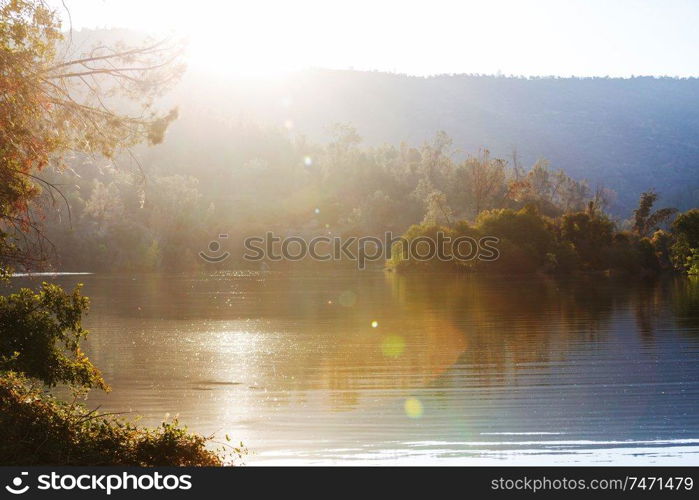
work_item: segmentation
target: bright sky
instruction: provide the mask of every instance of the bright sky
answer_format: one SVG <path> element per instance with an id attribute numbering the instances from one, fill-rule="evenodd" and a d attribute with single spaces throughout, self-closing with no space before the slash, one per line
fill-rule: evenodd
<path id="1" fill-rule="evenodd" d="M 471 73 L 533 75 L 606 75 L 615 76 L 650 75 L 699 76 L 699 0 L 424 0 L 420 1 L 364 0 L 248 0 L 242 1 L 186 0 L 64 0 L 70 9 L 74 28 L 122 27 L 160 33 L 171 30 L 188 36 L 190 41 L 190 66 L 244 74 L 271 74 L 282 71 L 310 67 L 377 70 L 422 75 L 445 73 Z M 60 0 L 48 0 L 62 9 Z"/>

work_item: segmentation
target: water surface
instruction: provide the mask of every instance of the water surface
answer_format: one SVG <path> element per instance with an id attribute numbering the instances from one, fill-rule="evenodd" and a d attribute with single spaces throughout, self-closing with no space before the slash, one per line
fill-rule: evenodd
<path id="1" fill-rule="evenodd" d="M 177 416 L 193 430 L 244 442 L 251 452 L 246 459 L 247 464 L 677 464 L 696 465 L 699 454 L 699 283 L 681 278 L 649 282 L 591 277 L 562 281 L 537 277 L 499 278 L 395 275 L 380 272 L 296 274 L 242 272 L 211 275 L 113 275 L 59 276 L 55 280 L 68 286 L 81 281 L 94 304 L 86 322 L 92 333 L 86 349 L 114 390 L 109 394 L 91 392 L 87 403 L 104 411 L 128 411 L 143 416 L 142 423 L 153 424 Z"/>

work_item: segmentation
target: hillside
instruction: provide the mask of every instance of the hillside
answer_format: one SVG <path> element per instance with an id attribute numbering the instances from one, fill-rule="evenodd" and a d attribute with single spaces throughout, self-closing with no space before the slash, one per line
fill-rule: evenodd
<path id="1" fill-rule="evenodd" d="M 699 80 L 662 78 L 607 79 L 544 78 L 534 79 L 459 75 L 424 78 L 370 72 L 309 70 L 277 82 L 246 80 L 205 79 L 202 75 L 189 74 L 171 99 L 180 105 L 181 117 L 170 132 L 170 140 L 176 143 L 197 135 L 201 150 L 212 152 L 230 145 L 223 130 L 248 121 L 282 128 L 292 124 L 291 135 L 303 134 L 313 141 L 323 141 L 328 125 L 338 122 L 353 124 L 366 144 L 397 143 L 404 141 L 411 145 L 420 145 L 441 129 L 454 139 L 454 148 L 470 153 L 486 146 L 494 155 L 510 159 L 515 148 L 521 162 L 527 165 L 542 157 L 575 177 L 588 179 L 593 187 L 599 183 L 618 192 L 618 199 L 613 211 L 625 211 L 635 204 L 641 191 L 653 187 L 660 191 L 663 202 L 686 208 L 699 200 Z"/>
<path id="2" fill-rule="evenodd" d="M 275 128 L 294 138 L 304 136 L 310 142 L 326 142 L 328 127 L 338 122 L 354 125 L 366 146 L 386 143 L 419 146 L 443 130 L 453 139 L 456 153 L 474 153 L 486 147 L 496 156 L 510 160 L 515 149 L 521 163 L 527 167 L 542 157 L 575 178 L 588 180 L 592 188 L 601 185 L 618 192 L 612 212 L 627 216 L 642 191 L 655 187 L 661 193 L 661 202 L 686 209 L 699 203 L 699 79 L 639 77 L 629 79 L 609 78 L 525 78 L 461 75 L 417 77 L 387 73 L 316 69 L 276 78 L 228 77 L 190 69 L 176 89 L 165 97 L 165 104 L 179 106 L 180 117 L 171 128 L 164 145 L 141 151 L 145 166 L 154 165 L 172 172 L 200 176 L 202 165 L 225 170 L 269 149 L 269 138 L 250 132 L 250 127 Z M 84 30 L 73 33 L 73 49 L 81 52 L 99 40 L 136 40 L 143 35 L 125 30 Z"/>

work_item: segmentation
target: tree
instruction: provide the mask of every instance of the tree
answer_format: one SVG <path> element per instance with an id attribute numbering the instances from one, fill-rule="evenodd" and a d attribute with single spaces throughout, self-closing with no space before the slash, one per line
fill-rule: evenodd
<path id="1" fill-rule="evenodd" d="M 616 193 L 614 190 L 598 185 L 595 190 L 591 202 L 590 210 L 594 213 L 599 212 L 603 212 L 611 206 L 616 198 Z"/>
<path id="2" fill-rule="evenodd" d="M 604 269 L 607 264 L 604 258 L 604 250 L 611 246 L 614 225 L 607 217 L 599 214 L 587 212 L 579 212 L 564 215 L 561 220 L 561 237 L 563 241 L 571 243 L 576 251 L 582 263 L 593 269 Z"/>
<path id="3" fill-rule="evenodd" d="M 453 212 L 448 204 L 446 196 L 438 190 L 434 190 L 427 196 L 426 203 L 426 212 L 422 222 L 425 225 L 444 225 L 451 226 L 453 216 Z"/>
<path id="4" fill-rule="evenodd" d="M 536 205 L 542 214 L 550 216 L 557 216 L 563 213 L 583 210 L 586 201 L 590 196 L 589 187 L 585 181 L 577 181 L 571 178 L 561 169 L 552 172 L 547 161 L 542 159 L 536 162 L 528 172 L 516 174 L 515 179 L 510 182 L 507 190 L 506 197 L 521 206 L 530 205 Z"/>
<path id="5" fill-rule="evenodd" d="M 687 258 L 686 262 L 687 270 L 687 274 L 694 276 L 699 275 L 699 249 L 693 248 L 691 251 L 691 255 Z"/>
<path id="6" fill-rule="evenodd" d="M 686 270 L 696 263 L 696 252 L 699 247 L 699 209 L 692 209 L 677 216 L 672 225 L 672 232 L 675 238 L 675 242 L 671 249 L 672 260 L 675 267 L 681 270 Z"/>
<path id="7" fill-rule="evenodd" d="M 84 211 L 85 215 L 90 217 L 97 225 L 97 232 L 102 231 L 106 225 L 123 217 L 124 210 L 122 201 L 116 184 L 112 182 L 106 185 L 95 178 L 93 182 L 93 188 L 89 198 L 85 202 Z"/>
<path id="8" fill-rule="evenodd" d="M 0 6 L 0 239 L 0 265 L 15 260 L 35 262 L 44 257 L 46 242 L 40 225 L 40 211 L 32 205 L 43 188 L 53 198 L 63 195 L 54 185 L 40 178 L 38 173 L 50 164 L 62 169 L 67 153 L 113 157 L 121 150 L 142 142 L 156 144 L 162 141 L 167 125 L 178 116 L 176 109 L 160 112 L 153 109 L 154 99 L 183 71 L 179 59 L 181 44 L 170 40 L 148 41 L 136 47 L 98 45 L 85 54 L 73 54 L 69 39 L 65 39 L 57 12 L 49 7 L 44 0 L 12 0 Z M 127 114 L 114 111 L 111 104 L 117 96 L 128 100 L 133 111 Z"/>
<path id="9" fill-rule="evenodd" d="M 80 343 L 89 333 L 81 327 L 82 314 L 87 310 L 89 303 L 87 298 L 82 296 L 78 287 L 71 295 L 66 293 L 58 286 L 44 283 L 38 294 L 26 288 L 8 296 L 0 296 L 0 373 L 7 371 L 18 372 L 52 386 L 58 383 L 66 383 L 79 387 L 96 387 L 108 389 L 100 373 L 81 350 Z"/>
<path id="10" fill-rule="evenodd" d="M 437 187 L 441 187 L 447 174 L 452 166 L 451 158 L 453 141 L 445 131 L 439 131 L 431 142 L 426 142 L 421 149 L 421 166 L 423 175 L 426 180 Z"/>
<path id="11" fill-rule="evenodd" d="M 551 252 L 554 241 L 553 234 L 549 229 L 545 218 L 540 215 L 534 206 L 528 206 L 518 211 L 507 209 L 490 210 L 482 212 L 476 221 L 476 228 L 480 234 L 487 236 L 494 236 L 500 239 L 497 245 L 500 257 L 492 263 L 492 267 L 514 272 L 534 271 L 544 264 L 547 258 L 547 254 Z M 490 261 L 486 265 L 491 266 Z"/>
<path id="12" fill-rule="evenodd" d="M 672 266 L 672 256 L 671 249 L 673 240 L 673 236 L 669 232 L 662 230 L 658 230 L 651 236 L 651 242 L 655 251 L 659 265 L 663 269 L 670 269 Z"/>
<path id="13" fill-rule="evenodd" d="M 672 230 L 676 237 L 685 240 L 690 247 L 695 248 L 699 248 L 699 209 L 694 208 L 683 213 L 679 214 L 672 224 Z"/>
<path id="14" fill-rule="evenodd" d="M 633 211 L 634 217 L 633 230 L 639 237 L 646 237 L 656 230 L 678 211 L 676 208 L 664 208 L 651 212 L 653 205 L 658 200 L 658 195 L 655 191 L 651 190 L 641 194 L 638 208 Z"/>
<path id="15" fill-rule="evenodd" d="M 484 210 L 496 207 L 504 196 L 506 191 L 505 184 L 505 161 L 491 158 L 489 150 L 484 150 L 477 156 L 471 156 L 457 170 L 457 176 L 461 181 L 458 187 L 462 192 L 472 210 L 476 216 Z"/>

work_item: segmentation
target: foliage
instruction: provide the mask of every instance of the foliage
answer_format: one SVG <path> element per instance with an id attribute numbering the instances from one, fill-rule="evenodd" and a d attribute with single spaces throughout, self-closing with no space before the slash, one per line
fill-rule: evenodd
<path id="1" fill-rule="evenodd" d="M 88 299 L 80 294 L 80 287 L 76 287 L 72 294 L 68 294 L 57 285 L 43 283 L 40 291 L 37 293 L 25 288 L 16 293 L 6 296 L 0 296 L 0 371 L 10 370 L 19 372 L 53 386 L 59 383 L 65 383 L 80 387 L 109 389 L 99 371 L 90 361 L 80 348 L 80 343 L 89 333 L 81 327 L 82 314 L 88 309 Z"/>
<path id="2" fill-rule="evenodd" d="M 147 41 L 136 47 L 98 45 L 87 53 L 75 54 L 69 40 L 65 40 L 58 14 L 42 0 L 11 0 L 0 5 L 0 156 L 0 261 L 20 260 L 25 263 L 43 259 L 48 241 L 43 234 L 38 208 L 31 205 L 44 187 L 52 199 L 62 194 L 54 184 L 37 175 L 50 164 L 62 169 L 66 153 L 113 158 L 119 149 L 143 142 L 154 144 L 162 142 L 166 127 L 178 115 L 175 109 L 161 114 L 152 108 L 155 97 L 169 85 L 182 70 L 178 63 L 179 45 L 166 40 L 157 42 Z M 131 102 L 131 113 L 116 112 L 111 109 L 117 95 Z"/>
<path id="3" fill-rule="evenodd" d="M 699 248 L 691 248 L 691 255 L 687 259 L 686 268 L 687 266 L 687 273 L 690 275 L 695 276 L 699 275 Z"/>
<path id="4" fill-rule="evenodd" d="M 442 263 L 419 262 L 404 258 L 402 252 L 394 251 L 389 265 L 398 271 L 431 270 L 440 267 L 463 268 L 485 272 L 501 272 L 514 273 L 529 272 L 568 273 L 579 271 L 608 271 L 631 274 L 655 274 L 671 268 L 671 260 L 676 261 L 684 255 L 682 269 L 697 271 L 699 264 L 696 250 L 688 246 L 693 240 L 698 211 L 691 211 L 679 216 L 671 232 L 657 230 L 651 238 L 641 237 L 634 231 L 618 231 L 611 220 L 591 203 L 588 210 L 566 214 L 553 218 L 540 215 L 537 205 L 530 205 L 520 210 L 504 209 L 485 211 L 477 218 L 475 226 L 470 226 L 466 220 L 457 220 L 448 228 L 423 224 L 413 226 L 403 235 L 409 240 L 422 236 L 433 236 L 437 228 L 456 234 L 468 234 L 475 237 L 490 236 L 498 237 L 499 258 L 494 261 L 450 262 L 447 267 Z"/>
<path id="5" fill-rule="evenodd" d="M 438 232 L 453 240 L 460 237 L 468 237 L 478 240 L 483 236 L 496 236 L 499 240 L 497 246 L 500 251 L 500 258 L 494 261 L 478 260 L 481 252 L 477 250 L 473 260 L 467 261 L 456 259 L 448 259 L 451 255 L 451 247 L 446 244 L 444 254 L 447 260 L 433 259 L 429 261 L 414 259 L 405 251 L 403 243 L 397 243 L 392 249 L 390 266 L 398 271 L 435 270 L 466 271 L 482 270 L 492 272 L 533 272 L 545 263 L 549 252 L 554 246 L 553 236 L 547 227 L 547 221 L 532 208 L 525 208 L 518 211 L 503 209 L 484 211 L 473 226 L 464 220 L 459 220 L 449 227 L 429 224 L 414 225 L 402 236 L 409 242 L 426 237 L 436 242 Z"/>
<path id="6" fill-rule="evenodd" d="M 638 208 L 634 210 L 634 214 L 633 229 L 635 233 L 641 237 L 649 236 L 652 232 L 656 230 L 678 211 L 676 208 L 663 208 L 651 213 L 653 205 L 658 198 L 657 192 L 651 190 L 641 194 Z"/>
<path id="7" fill-rule="evenodd" d="M 205 448 L 209 438 L 188 432 L 175 421 L 171 423 L 164 422 L 158 427 L 153 429 L 141 428 L 113 416 L 87 410 L 81 405 L 59 401 L 49 394 L 31 386 L 25 378 L 13 373 L 0 377 L 0 426 L 3 430 L 3 443 L 0 447 L 0 462 L 4 465 L 55 465 L 78 466 L 90 465 L 133 466 L 219 466 L 224 464 L 227 458 L 241 457 L 245 452 L 243 447 L 214 451 Z"/>
<path id="8" fill-rule="evenodd" d="M 263 128 L 246 132 L 259 138 L 259 149 L 248 153 L 259 160 L 248 164 L 249 171 L 214 171 L 209 175 L 186 175 L 155 169 L 147 185 L 139 185 L 132 176 L 105 168 L 100 176 L 86 167 L 62 174 L 78 187 L 69 197 L 74 209 L 74 223 L 71 229 L 57 219 L 48 232 L 61 251 L 64 270 L 188 270 L 203 263 L 196 256 L 216 234 L 229 233 L 226 250 L 235 252 L 244 237 L 271 231 L 281 234 L 293 233 L 309 237 L 332 234 L 382 237 L 383 232 L 404 233 L 416 223 L 425 230 L 433 226 L 455 229 L 462 220 L 484 235 L 490 230 L 503 239 L 503 252 L 498 262 L 456 267 L 460 270 L 541 271 L 561 272 L 618 270 L 624 272 L 657 272 L 671 267 L 684 268 L 690 247 L 685 241 L 685 226 L 690 227 L 691 215 L 677 217 L 680 222 L 668 231 L 656 230 L 668 211 L 654 211 L 647 203 L 638 209 L 640 231 L 649 234 L 652 251 L 637 230 L 617 237 L 618 229 L 602 209 L 610 197 L 602 188 L 591 192 L 583 181 L 576 181 L 538 161 L 530 170 L 504 163 L 504 197 L 489 198 L 493 207 L 476 216 L 477 207 L 465 184 L 456 184 L 461 163 L 449 156 L 449 142 L 443 134 L 421 148 L 384 146 L 363 149 L 351 129 L 342 128 L 334 142 L 325 147 L 304 142 L 282 147 L 278 137 L 265 139 Z M 248 265 L 235 255 L 221 266 L 238 267 Z M 273 142 L 282 150 L 268 157 Z M 210 178 L 232 180 L 212 183 Z M 401 270 L 411 264 L 399 263 Z"/>
<path id="9" fill-rule="evenodd" d="M 423 223 L 432 225 L 437 224 L 443 224 L 450 225 L 453 217 L 453 212 L 448 203 L 446 195 L 438 190 L 434 190 L 426 197 L 426 212 L 423 219 Z"/>
<path id="10" fill-rule="evenodd" d="M 606 269 L 605 255 L 604 250 L 610 247 L 612 242 L 613 224 L 606 216 L 594 213 L 584 212 L 563 215 L 561 222 L 561 237 L 563 241 L 570 242 L 578 255 L 583 266 L 592 270 Z"/>
<path id="11" fill-rule="evenodd" d="M 455 229 L 435 224 L 417 224 L 412 226 L 402 235 L 405 241 L 397 241 L 391 249 L 390 266 L 397 271 L 466 271 L 471 268 L 471 264 L 451 258 L 451 248 L 446 244 L 442 246 L 442 254 L 446 259 L 440 259 L 436 253 L 430 260 L 415 259 L 406 247 L 413 245 L 417 247 L 415 251 L 421 254 L 426 253 L 417 242 L 421 239 L 428 238 L 435 243 L 442 240 L 437 236 L 440 232 L 444 237 L 453 239 L 465 235 L 472 236 L 476 233 L 469 230 L 468 225 L 464 224 Z"/>
<path id="12" fill-rule="evenodd" d="M 582 210 L 590 199 L 591 193 L 586 181 L 577 181 L 571 178 L 561 169 L 554 171 L 550 169 L 547 160 L 541 160 L 536 162 L 529 172 L 518 172 L 515 178 L 508 184 L 507 198 L 513 202 L 523 205 L 536 206 L 539 212 L 548 216 L 555 216 L 565 213 Z"/>
<path id="13" fill-rule="evenodd" d="M 533 271 L 546 262 L 547 256 L 551 251 L 554 243 L 553 235 L 547 226 L 547 221 L 537 211 L 535 207 L 529 206 L 518 211 L 503 209 L 483 212 L 476 221 L 476 226 L 479 232 L 486 236 L 495 236 L 501 240 L 499 244 L 503 246 L 499 259 L 493 264 L 503 270 L 524 272 Z"/>
<path id="14" fill-rule="evenodd" d="M 488 150 L 484 150 L 477 156 L 469 156 L 464 163 L 456 168 L 454 172 L 455 181 L 454 186 L 458 196 L 462 197 L 465 206 L 471 206 L 473 215 L 477 215 L 484 210 L 501 206 L 506 190 L 506 163 L 503 159 L 492 158 Z"/>
<path id="15" fill-rule="evenodd" d="M 672 231 L 675 237 L 675 240 L 671 248 L 671 256 L 672 262 L 676 269 L 684 271 L 688 271 L 690 267 L 689 263 L 693 256 L 693 249 L 699 248 L 699 209 L 693 209 L 678 215 L 672 225 Z"/>
<path id="16" fill-rule="evenodd" d="M 677 216 L 672 225 L 673 232 L 677 237 L 678 239 L 682 239 L 688 245 L 693 248 L 699 247 L 699 209 L 692 209 Z"/>
<path id="17" fill-rule="evenodd" d="M 675 236 L 669 232 L 664 230 L 657 230 L 651 238 L 651 242 L 655 251 L 660 269 L 667 270 L 672 268 L 671 249 Z"/>
<path id="18" fill-rule="evenodd" d="M 450 226 L 460 219 L 471 219 L 485 209 L 509 208 L 516 211 L 525 206 L 524 199 L 507 198 L 506 194 L 515 174 L 506 161 L 492 157 L 486 152 L 461 162 L 452 155 L 449 137 L 442 133 L 420 148 L 384 146 L 361 148 L 355 129 L 346 126 L 335 128 L 332 141 L 326 146 L 281 139 L 262 128 L 235 132 L 258 147 L 226 168 L 210 168 L 207 175 L 196 172 L 186 175 L 156 168 L 151 170 L 148 184 L 140 185 L 135 178 L 112 169 L 95 170 L 83 165 L 54 178 L 77 188 L 68 194 L 74 215 L 71 227 L 54 216 L 48 233 L 58 248 L 62 269 L 89 270 L 185 270 L 202 263 L 196 256 L 216 234 L 228 233 L 227 250 L 242 248 L 243 237 L 271 231 L 285 234 L 290 232 L 311 237 L 331 233 L 382 236 L 384 232 L 402 233 L 415 223 Z M 570 197 L 556 194 L 565 191 L 556 183 L 556 188 L 532 201 L 531 206 L 552 205 L 548 213 L 559 214 L 565 211 L 555 203 L 578 206 Z M 535 167 L 540 177 L 549 168 L 541 162 Z M 233 256 L 223 266 L 245 265 Z M 480 179 L 482 187 L 470 188 L 471 178 Z M 549 173 L 550 178 L 563 179 L 562 174 Z M 152 248 L 158 248 L 157 258 L 153 258 Z"/>

